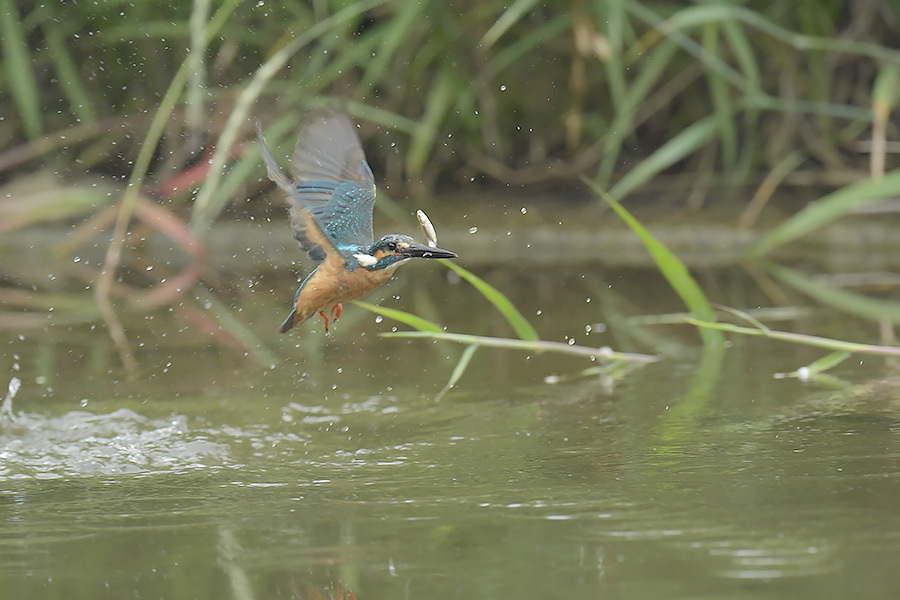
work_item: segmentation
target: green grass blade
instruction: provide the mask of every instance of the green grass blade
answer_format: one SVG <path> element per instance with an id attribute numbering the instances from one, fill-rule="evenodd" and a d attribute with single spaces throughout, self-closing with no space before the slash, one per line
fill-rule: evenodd
<path id="1" fill-rule="evenodd" d="M 676 256 L 609 194 L 589 179 L 583 178 L 586 184 L 598 195 L 607 202 L 641 239 L 666 279 L 688 308 L 698 319 L 710 322 L 716 322 L 716 314 L 703 292 L 682 261 Z M 699 330 L 701 337 L 706 345 L 719 345 L 725 340 L 720 332 L 704 328 Z"/>
<path id="2" fill-rule="evenodd" d="M 206 68 L 207 43 L 205 33 L 205 25 L 209 18 L 210 0 L 193 0 L 190 18 L 188 23 L 190 32 L 189 55 L 192 64 L 191 68 L 190 81 L 185 90 L 185 123 L 189 131 L 196 136 L 208 126 L 205 118 L 207 97 L 206 82 L 207 77 Z"/>
<path id="3" fill-rule="evenodd" d="M 455 96 L 454 91 L 455 87 L 453 74 L 448 70 L 443 70 L 437 75 L 426 101 L 425 113 L 412 138 L 407 156 L 406 166 L 408 174 L 415 176 L 421 175 L 432 152 L 442 123 Z"/>
<path id="4" fill-rule="evenodd" d="M 713 138 L 718 128 L 718 123 L 716 115 L 711 115 L 689 126 L 639 164 L 613 186 L 608 195 L 615 200 L 620 200 L 650 180 L 662 171 L 677 162 L 684 159 Z"/>
<path id="5" fill-rule="evenodd" d="M 608 347 L 593 348 L 559 342 L 539 340 L 526 340 L 441 332 L 419 331 L 399 331 L 378 334 L 382 338 L 414 338 L 419 339 L 426 338 L 468 345 L 517 350 L 532 353 L 555 353 L 574 356 L 578 356 L 601 362 L 618 361 L 640 365 L 652 363 L 660 360 L 659 356 L 634 353 L 617 352 Z M 705 323 L 700 321 L 696 323 Z"/>
<path id="6" fill-rule="evenodd" d="M 336 82 L 345 76 L 348 71 L 354 70 L 360 65 L 366 65 L 368 71 L 371 66 L 371 62 L 381 56 L 382 51 L 378 46 L 379 38 L 375 35 L 363 36 L 352 44 L 347 44 L 346 40 L 354 35 L 348 29 L 352 27 L 352 23 L 345 23 L 333 31 L 333 35 L 319 40 L 317 46 L 321 52 L 316 52 L 306 71 L 301 79 L 302 87 L 291 91 L 290 97 L 281 94 L 281 103 L 289 105 L 295 103 L 312 108 L 313 102 L 308 102 L 312 97 L 322 100 L 329 90 L 333 89 Z M 362 98 L 368 97 L 369 93 L 358 87 L 355 92 Z"/>
<path id="7" fill-rule="evenodd" d="M 780 113 L 789 113 L 806 114 L 819 116 L 823 115 L 850 121 L 861 121 L 870 124 L 873 120 L 874 114 L 871 107 L 832 103 L 798 99 L 789 99 L 779 98 L 763 95 L 747 96 L 739 102 L 743 108 L 770 111 Z"/>
<path id="8" fill-rule="evenodd" d="M 837 53 L 856 54 L 862 56 L 868 56 L 884 62 L 900 62 L 900 51 L 891 46 L 861 41 L 841 36 L 815 36 L 802 34 L 787 29 L 775 24 L 760 13 L 751 9 L 733 4 L 721 4 L 719 5 L 705 5 L 725 11 L 728 17 L 737 19 L 744 23 L 788 44 L 794 48 L 806 52 L 814 50 Z"/>
<path id="9" fill-rule="evenodd" d="M 873 103 L 876 113 L 883 111 L 888 113 L 897 106 L 898 100 L 900 97 L 900 72 L 897 65 L 889 64 L 882 68 L 876 78 L 873 90 Z"/>
<path id="10" fill-rule="evenodd" d="M 792 241 L 844 216 L 854 208 L 882 200 L 900 194 L 900 169 L 888 173 L 880 180 L 866 180 L 851 184 L 825 196 L 815 203 L 811 204 L 776 228 L 762 239 L 749 250 L 750 255 L 758 257 L 788 242 Z"/>
<path id="11" fill-rule="evenodd" d="M 641 19 L 656 28 L 664 24 L 668 32 L 692 29 L 708 22 L 716 22 L 733 19 L 804 52 L 819 51 L 850 54 L 871 57 L 884 62 L 900 62 L 900 52 L 896 48 L 881 44 L 860 41 L 839 36 L 820 36 L 804 35 L 777 25 L 765 17 L 761 12 L 732 3 L 701 3 L 677 12 L 664 21 L 660 16 L 637 0 L 628 0 L 628 9 Z M 714 67 L 721 68 L 725 64 Z"/>
<path id="12" fill-rule="evenodd" d="M 780 265 L 770 264 L 766 268 L 779 279 L 804 294 L 827 306 L 858 316 L 875 321 L 887 320 L 896 325 L 900 325 L 900 302 L 872 298 L 826 284 L 809 277 L 795 270 Z"/>
<path id="13" fill-rule="evenodd" d="M 365 97 L 378 82 L 384 80 L 390 64 L 403 44 L 407 43 L 409 31 L 413 30 L 422 12 L 428 4 L 424 2 L 406 2 L 387 23 L 385 28 L 378 35 L 378 49 L 374 56 L 365 62 L 365 73 L 360 82 L 356 87 L 356 97 Z"/>
<path id="14" fill-rule="evenodd" d="M 503 13 L 484 35 L 478 45 L 489 48 L 507 31 L 530 10 L 538 0 L 517 0 Z"/>
<path id="15" fill-rule="evenodd" d="M 404 311 L 379 306 L 362 301 L 356 300 L 354 304 L 372 312 L 405 324 L 419 331 L 425 331 L 437 333 L 441 333 L 443 330 L 439 325 L 420 317 Z"/>
<path id="16" fill-rule="evenodd" d="M 737 161 L 738 134 L 736 129 L 734 112 L 735 104 L 731 96 L 731 90 L 728 82 L 717 71 L 708 71 L 707 75 L 715 117 L 718 123 L 719 141 L 722 152 L 721 156 L 723 165 L 727 172 L 732 172 Z M 703 39 L 705 51 L 712 55 L 718 55 L 722 53 L 719 40 L 720 28 L 718 23 L 707 23 L 703 28 Z"/>
<path id="17" fill-rule="evenodd" d="M 342 99 L 349 115 L 354 116 L 364 120 L 368 120 L 390 129 L 396 130 L 410 135 L 414 134 L 418 125 L 417 121 L 398 114 L 394 112 L 369 105 L 362 102 L 346 99 Z M 403 215 L 408 216 L 408 212 L 404 211 Z"/>
<path id="18" fill-rule="evenodd" d="M 570 32 L 572 25 L 572 16 L 567 13 L 556 17 L 542 27 L 527 32 L 509 41 L 509 45 L 496 49 L 496 54 L 491 55 L 487 63 L 480 72 L 485 81 L 490 81 L 507 68 L 519 64 L 529 53 L 542 46 L 551 45 L 559 37 Z"/>
<path id="19" fill-rule="evenodd" d="M 872 345 L 803 334 L 774 330 L 761 330 L 755 327 L 746 327 L 733 324 L 719 322 L 715 323 L 698 320 L 690 317 L 685 317 L 684 322 L 698 327 L 750 336 L 764 337 L 796 344 L 835 350 L 841 352 L 859 353 L 883 356 L 895 356 L 900 357 L 900 347 Z"/>
<path id="20" fill-rule="evenodd" d="M 42 25 L 47 41 L 49 53 L 54 62 L 56 71 L 64 93 L 74 113 L 81 121 L 91 123 L 97 119 L 93 104 L 87 91 L 80 78 L 78 65 L 63 37 L 58 24 L 51 19 L 47 19 Z"/>
<path id="21" fill-rule="evenodd" d="M 19 191 L 14 195 L 7 196 L 10 186 L 0 187 L 0 197 L 8 198 L 0 205 L 0 232 L 16 230 L 42 223 L 57 221 L 95 211 L 110 204 L 112 200 L 111 189 L 100 186 L 92 188 L 85 186 L 51 187 L 29 191 Z"/>
<path id="22" fill-rule="evenodd" d="M 844 361 L 851 356 L 851 352 L 841 351 L 837 351 L 820 358 L 806 366 L 812 374 L 819 374 L 831 369 Z"/>
<path id="23" fill-rule="evenodd" d="M 665 38 L 656 47 L 642 62 L 641 68 L 620 105 L 616 107 L 615 117 L 605 136 L 603 153 L 596 180 L 602 187 L 611 180 L 624 141 L 634 131 L 633 118 L 645 102 L 662 75 L 670 64 L 679 46 Z"/>
<path id="24" fill-rule="evenodd" d="M 539 339 L 538 333 L 505 295 L 483 280 L 459 265 L 446 260 L 441 260 L 446 266 L 455 272 L 477 289 L 480 293 L 500 311 L 512 327 L 521 340 L 534 341 Z"/>
<path id="25" fill-rule="evenodd" d="M 741 68 L 741 72 L 747 84 L 747 93 L 751 95 L 763 93 L 761 82 L 760 69 L 755 56 L 752 45 L 743 29 L 732 19 L 728 19 L 722 22 L 723 32 L 729 44 L 730 49 Z"/>
<path id="26" fill-rule="evenodd" d="M 32 57 L 25 39 L 24 28 L 19 16 L 18 10 L 13 0 L 0 0 L 0 40 L 5 72 L 10 84 L 10 91 L 21 116 L 25 133 L 31 139 L 39 137 L 42 133 L 41 104 L 38 87 L 34 74 Z"/>
<path id="27" fill-rule="evenodd" d="M 435 401 L 439 401 L 451 389 L 455 386 L 466 370 L 475 352 L 480 346 L 476 344 L 472 344 L 467 347 L 460 358 L 452 373 L 450 378 L 444 388 L 435 396 Z"/>
<path id="28" fill-rule="evenodd" d="M 602 62 L 609 90 L 610 102 L 617 112 L 622 110 L 627 91 L 626 74 L 628 68 L 625 63 L 622 51 L 625 45 L 624 36 L 627 21 L 621 2 L 615 0 L 602 3 L 602 17 L 597 22 L 604 25 L 604 34 L 608 41 L 609 53 Z"/>
<path id="29" fill-rule="evenodd" d="M 706 52 L 704 48 L 681 30 L 697 27 L 708 21 L 718 22 L 727 16 L 720 14 L 716 9 L 718 5 L 704 4 L 681 10 L 664 19 L 645 3 L 638 0 L 622 0 L 629 12 L 639 19 L 664 33 L 667 38 L 675 42 L 687 52 L 695 57 L 709 70 L 716 71 L 722 77 L 742 91 L 746 89 L 747 84 L 742 75 L 736 71 L 727 63 L 715 56 Z"/>
<path id="30" fill-rule="evenodd" d="M 722 22 L 723 33 L 728 43 L 730 51 L 734 56 L 746 81 L 745 95 L 750 96 L 759 96 L 764 95 L 761 82 L 760 71 L 753 48 L 743 28 L 734 19 L 729 19 Z M 748 107 L 743 110 L 741 116 L 742 126 L 741 155 L 733 177 L 733 182 L 736 186 L 745 185 L 754 169 L 758 168 L 757 162 L 761 135 L 758 127 L 759 117 L 759 111 Z"/>

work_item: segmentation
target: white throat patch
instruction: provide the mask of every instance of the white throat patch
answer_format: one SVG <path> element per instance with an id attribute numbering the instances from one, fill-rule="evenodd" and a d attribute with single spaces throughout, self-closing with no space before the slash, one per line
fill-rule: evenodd
<path id="1" fill-rule="evenodd" d="M 376 264 L 378 261 L 376 258 L 370 255 L 361 252 L 353 255 L 363 267 L 370 267 Z"/>

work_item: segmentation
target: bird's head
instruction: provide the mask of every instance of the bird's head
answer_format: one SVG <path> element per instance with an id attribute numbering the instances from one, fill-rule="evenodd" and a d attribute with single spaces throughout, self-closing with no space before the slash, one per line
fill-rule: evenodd
<path id="1" fill-rule="evenodd" d="M 412 258 L 456 258 L 457 254 L 453 252 L 415 242 L 410 236 L 399 234 L 387 234 L 374 242 L 371 246 L 365 249 L 361 248 L 354 256 L 365 269 L 372 271 L 395 267 Z"/>

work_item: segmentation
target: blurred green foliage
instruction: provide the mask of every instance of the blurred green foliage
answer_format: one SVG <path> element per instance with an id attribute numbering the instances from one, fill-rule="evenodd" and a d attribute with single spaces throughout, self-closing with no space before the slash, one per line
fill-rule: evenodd
<path id="1" fill-rule="evenodd" d="M 430 194 L 436 187 L 559 184 L 578 186 L 583 176 L 618 202 L 665 175 L 665 197 L 684 198 L 691 209 L 703 206 L 709 189 L 725 200 L 730 190 L 756 189 L 738 225 L 751 228 L 780 185 L 807 186 L 829 195 L 764 238 L 752 251 L 762 255 L 845 215 L 860 205 L 900 194 L 900 162 L 888 141 L 900 139 L 900 125 L 895 115 L 900 49 L 900 6 L 896 0 L 845 1 L 643 2 L 636 0 L 575 0 L 541 3 L 534 0 L 370 0 L 134 2 L 0 2 L 0 232 L 89 215 L 58 251 L 63 255 L 112 227 L 105 259 L 99 272 L 79 264 L 73 302 L 93 289 L 97 308 L 76 313 L 87 320 L 103 317 L 127 365 L 130 351 L 115 309 L 145 311 L 172 303 L 192 289 L 194 300 L 205 297 L 203 236 L 225 211 L 264 190 L 265 180 L 253 137 L 253 121 L 260 119 L 278 156 L 288 155 L 304 110 L 326 104 L 347 112 L 362 124 L 361 134 L 374 170 L 392 193 Z M 192 258 L 185 269 L 134 269 L 133 230 L 164 236 Z M 187 315 L 206 331 L 228 332 L 238 345 L 272 362 L 262 343 L 221 305 L 212 324 L 202 310 Z M 1 289 L 6 301 L 35 309 L 43 300 Z M 80 189 L 60 196 L 62 186 L 81 182 Z"/>
<path id="2" fill-rule="evenodd" d="M 0 129 L 6 150 L 80 126 L 62 148 L 54 144 L 26 156 L 51 155 L 64 173 L 86 166 L 127 177 L 153 114 L 157 112 L 177 70 L 191 60 L 190 76 L 178 91 L 150 171 L 161 181 L 182 170 L 210 140 L 222 139 L 239 94 L 269 59 L 333 15 L 349 11 L 292 51 L 266 79 L 250 111 L 289 136 L 305 107 L 336 102 L 359 119 L 384 126 L 378 133 L 367 127 L 369 159 L 391 184 L 409 181 L 425 192 L 441 181 L 453 186 L 481 181 L 519 184 L 567 180 L 586 173 L 607 189 L 682 132 L 691 142 L 671 147 L 668 157 L 630 177 L 623 195 L 669 169 L 707 173 L 733 184 L 749 183 L 801 147 L 809 158 L 795 168 L 863 169 L 869 158 L 855 146 L 870 136 L 874 82 L 884 67 L 900 65 L 898 14 L 893 2 L 841 2 L 651 3 L 617 0 L 540 3 L 533 0 L 460 2 L 387 0 L 362 3 L 333 0 L 305 2 L 184 2 L 18 3 L 2 0 L 3 58 L 0 101 Z M 235 142 L 249 135 L 249 122 L 240 122 Z M 259 174 L 244 168 L 240 180 Z"/>

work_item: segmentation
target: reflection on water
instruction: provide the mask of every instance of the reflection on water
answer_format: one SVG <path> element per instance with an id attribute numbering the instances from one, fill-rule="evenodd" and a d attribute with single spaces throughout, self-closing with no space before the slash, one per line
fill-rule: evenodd
<path id="1" fill-rule="evenodd" d="M 386 397 L 347 390 L 338 398 L 315 404 L 316 386 L 300 384 L 280 397 L 258 380 L 257 396 L 228 395 L 214 403 L 199 399 L 182 400 L 181 407 L 204 406 L 203 415 L 144 416 L 137 410 L 166 411 L 143 402 L 105 412 L 70 411 L 56 417 L 20 412 L 0 433 L 4 489 L 0 493 L 0 583 L 23 598 L 64 587 L 68 597 L 94 597 L 97 578 L 110 582 L 110 598 L 137 588 L 142 596 L 214 596 L 294 598 L 304 593 L 336 594 L 338 583 L 359 597 L 470 598 L 496 587 L 511 595 L 530 597 L 621 595 L 643 598 L 694 596 L 811 598 L 854 589 L 864 580 L 877 592 L 899 583 L 896 574 L 886 566 L 898 541 L 896 499 L 900 442 L 895 422 L 867 418 L 861 405 L 854 420 L 827 416 L 777 419 L 753 417 L 760 381 L 737 393 L 729 384 L 729 404 L 716 405 L 692 428 L 678 427 L 676 438 L 660 431 L 667 407 L 690 381 L 657 364 L 641 379 L 611 393 L 600 384 L 509 389 L 508 395 L 451 397 L 440 403 L 399 386 Z M 764 401 L 769 410 L 800 390 L 795 385 L 787 396 Z"/>
<path id="2" fill-rule="evenodd" d="M 740 579 L 760 579 L 765 580 L 778 578 L 817 575 L 838 568 L 837 549 L 834 545 L 823 539 L 817 545 L 814 540 L 778 537 L 761 539 L 731 540 L 716 543 L 709 549 L 709 556 L 722 559 L 722 576 Z"/>
<path id="3" fill-rule="evenodd" d="M 158 344 L 142 355 L 142 376 L 134 383 L 118 379 L 105 338 L 64 336 L 65 343 L 16 337 L 8 342 L 21 386 L 10 418 L 0 422 L 0 586 L 4 597 L 140 597 L 332 598 L 351 589 L 357 598 L 787 598 L 891 597 L 900 586 L 894 558 L 900 546 L 900 424 L 897 389 L 878 365 L 843 364 L 847 382 L 874 380 L 878 385 L 853 385 L 836 392 L 770 377 L 817 357 L 807 350 L 740 338 L 722 355 L 701 354 L 691 331 L 654 329 L 655 342 L 673 348 L 662 361 L 619 379 L 575 378 L 551 387 L 542 383 L 549 373 L 576 374 L 586 363 L 481 349 L 457 390 L 434 402 L 459 354 L 458 347 L 377 338 L 375 322 L 354 325 L 352 308 L 331 338 L 311 329 L 273 343 L 279 363 L 266 369 L 154 323 L 139 335 Z M 617 327 L 626 313 L 654 312 L 653 292 L 637 293 L 627 278 L 612 277 L 615 288 L 574 277 L 547 296 L 539 284 L 520 303 L 547 337 L 646 352 L 647 334 Z M 446 307 L 446 318 L 459 329 L 504 335 L 493 314 L 463 315 L 466 299 Z M 248 305 L 247 321 L 274 322 L 272 306 Z M 585 323 L 610 323 L 603 336 L 586 333 Z"/>

